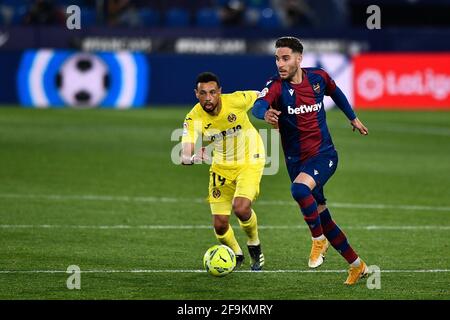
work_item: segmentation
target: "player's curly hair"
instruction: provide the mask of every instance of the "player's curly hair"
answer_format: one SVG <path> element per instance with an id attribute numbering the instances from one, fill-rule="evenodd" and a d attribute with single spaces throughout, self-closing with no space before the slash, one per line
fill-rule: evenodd
<path id="1" fill-rule="evenodd" d="M 220 87 L 220 84 L 218 76 L 211 72 L 202 72 L 197 76 L 196 85 L 196 86 L 200 83 L 204 83 L 214 81 L 212 82 L 216 82 L 218 87 Z"/>
<path id="2" fill-rule="evenodd" d="M 275 48 L 286 47 L 290 48 L 293 52 L 303 53 L 303 46 L 299 39 L 295 37 L 287 36 L 286 37 L 282 37 L 276 40 L 275 47 Z"/>

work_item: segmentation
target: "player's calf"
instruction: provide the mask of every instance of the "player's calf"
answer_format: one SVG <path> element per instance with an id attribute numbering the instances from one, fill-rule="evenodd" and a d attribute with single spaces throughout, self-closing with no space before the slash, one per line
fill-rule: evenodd
<path id="1" fill-rule="evenodd" d="M 308 226 L 310 230 L 312 237 L 322 239 L 323 237 L 323 232 L 318 211 L 316 202 L 313 196 L 310 188 L 306 185 L 302 183 L 292 183 L 291 188 L 291 192 L 293 197 L 297 202 L 300 208 L 303 215 L 304 219 Z"/>

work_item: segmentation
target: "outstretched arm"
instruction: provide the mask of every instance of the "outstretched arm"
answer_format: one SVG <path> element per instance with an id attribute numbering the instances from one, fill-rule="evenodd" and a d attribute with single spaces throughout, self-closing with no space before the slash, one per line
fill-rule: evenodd
<path id="1" fill-rule="evenodd" d="M 334 93 L 330 96 L 336 104 L 344 113 L 350 121 L 354 132 L 356 128 L 362 135 L 366 135 L 368 134 L 368 130 L 361 121 L 357 118 L 346 97 L 339 87 L 336 87 Z"/>
<path id="2" fill-rule="evenodd" d="M 368 135 L 368 131 L 367 127 L 365 127 L 363 123 L 357 118 L 356 118 L 350 122 L 353 128 L 352 130 L 355 131 L 357 129 L 360 133 L 360 134 L 364 135 Z"/>

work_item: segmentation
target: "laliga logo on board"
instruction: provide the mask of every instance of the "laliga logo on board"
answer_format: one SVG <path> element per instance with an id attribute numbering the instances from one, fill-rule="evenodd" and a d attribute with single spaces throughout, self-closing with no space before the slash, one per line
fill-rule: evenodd
<path id="1" fill-rule="evenodd" d="M 357 78 L 357 93 L 367 100 L 372 101 L 380 98 L 385 94 L 392 96 L 408 96 L 412 95 L 419 96 L 430 96 L 437 100 L 445 100 L 450 94 L 450 76 L 444 73 L 436 73 L 433 69 L 418 70 L 408 73 L 397 73 L 394 71 L 389 71 L 384 74 L 377 70 L 371 69 L 367 69 L 360 74 Z"/>
<path id="2" fill-rule="evenodd" d="M 378 70 L 368 69 L 359 76 L 357 80 L 357 92 L 367 100 L 375 100 L 381 97 L 384 91 L 383 86 L 384 81 L 383 76 Z"/>

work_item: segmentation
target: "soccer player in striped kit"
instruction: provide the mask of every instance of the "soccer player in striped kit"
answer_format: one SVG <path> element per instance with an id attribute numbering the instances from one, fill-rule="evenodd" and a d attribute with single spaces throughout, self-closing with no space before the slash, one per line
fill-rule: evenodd
<path id="1" fill-rule="evenodd" d="M 324 257 L 330 243 L 345 259 L 349 264 L 349 274 L 344 284 L 352 285 L 368 273 L 367 265 L 359 257 L 350 245 L 345 235 L 332 219 L 324 196 L 323 187 L 336 170 L 338 157 L 327 126 L 323 101 L 324 95 L 329 95 L 350 121 L 354 131 L 358 130 L 362 135 L 368 135 L 368 130 L 356 116 L 344 94 L 336 85 L 327 72 L 319 68 L 301 68 L 303 47 L 299 39 L 292 37 L 281 37 L 275 43 L 276 50 L 275 55 L 278 74 L 270 79 L 260 94 L 253 107 L 252 112 L 255 117 L 262 119 L 279 129 L 287 167 L 290 178 L 292 182 L 291 189 L 292 196 L 298 204 L 312 234 L 312 246 L 308 263 L 309 268 L 317 268 L 323 263 Z"/>

